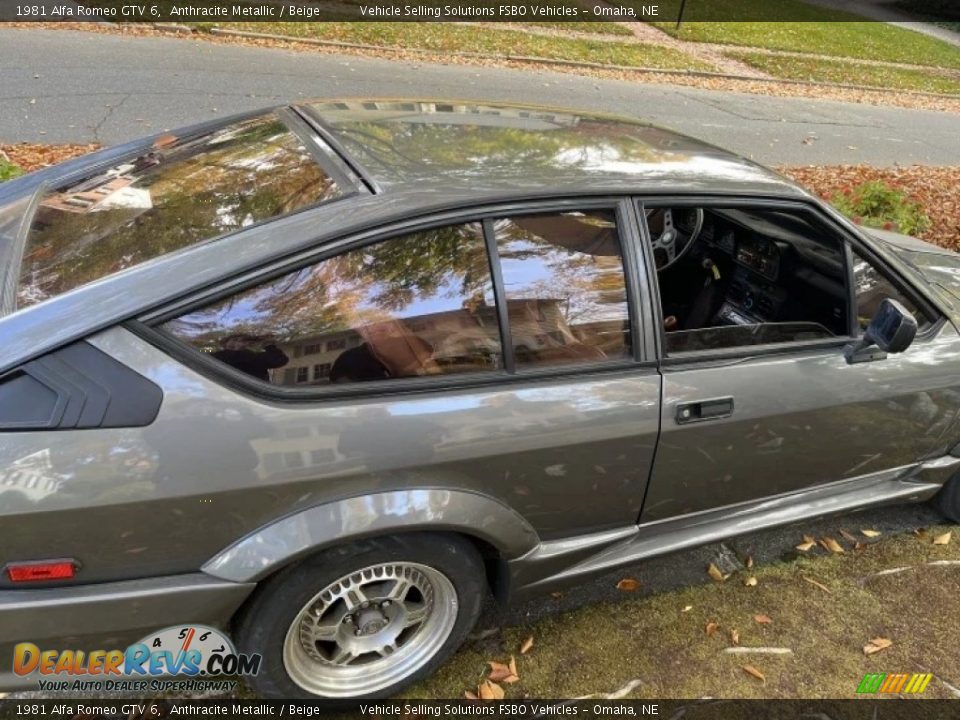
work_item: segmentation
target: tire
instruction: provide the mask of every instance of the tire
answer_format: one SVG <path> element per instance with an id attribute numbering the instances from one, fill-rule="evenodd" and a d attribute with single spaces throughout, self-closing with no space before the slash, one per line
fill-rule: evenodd
<path id="1" fill-rule="evenodd" d="M 261 585 L 240 612 L 234 627 L 239 651 L 263 655 L 259 673 L 247 681 L 256 692 L 267 698 L 337 699 L 347 706 L 358 700 L 390 697 L 413 682 L 430 675 L 458 648 L 475 625 L 488 589 L 482 559 L 473 544 L 456 535 L 413 533 L 390 537 L 366 539 L 325 551 L 284 569 Z"/>
<path id="2" fill-rule="evenodd" d="M 949 480 L 935 497 L 933 503 L 938 510 L 948 519 L 955 523 L 960 523 L 960 474 Z"/>

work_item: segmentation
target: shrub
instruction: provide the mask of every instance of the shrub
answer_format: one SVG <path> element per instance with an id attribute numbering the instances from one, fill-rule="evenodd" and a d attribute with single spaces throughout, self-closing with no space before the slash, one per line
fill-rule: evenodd
<path id="1" fill-rule="evenodd" d="M 836 208 L 859 224 L 898 232 L 910 235 L 920 235 L 930 227 L 930 221 L 920 204 L 908 198 L 905 193 L 895 189 L 882 181 L 874 180 L 865 182 L 853 188 L 845 188 L 833 195 L 830 201 Z"/>
<path id="2" fill-rule="evenodd" d="M 0 182 L 18 177 L 23 174 L 23 170 L 16 165 L 10 162 L 4 158 L 0 156 Z"/>

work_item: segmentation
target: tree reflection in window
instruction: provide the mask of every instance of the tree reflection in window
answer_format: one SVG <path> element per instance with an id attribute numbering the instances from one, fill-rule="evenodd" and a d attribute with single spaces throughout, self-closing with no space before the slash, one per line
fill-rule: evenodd
<path id="1" fill-rule="evenodd" d="M 496 221 L 494 225 L 505 288 L 512 341 L 518 368 L 619 359 L 629 356 L 629 316 L 620 243 L 613 211 L 591 211 L 582 213 L 544 214 L 521 216 Z"/>
<path id="2" fill-rule="evenodd" d="M 20 270 L 18 306 L 27 306 L 151 259 L 297 209 L 339 197 L 343 193 L 298 139 L 277 116 L 270 114 L 228 125 L 202 135 L 182 137 L 162 136 L 155 141 L 150 151 L 46 194 L 40 202 L 29 233 Z"/>
<path id="3" fill-rule="evenodd" d="M 479 223 L 430 230 L 382 242 L 344 253 L 164 324 L 164 329 L 178 338 L 252 376 L 280 385 L 312 385 L 495 370 L 503 365 L 495 306 L 485 300 L 491 289 L 489 264 Z M 280 352 L 285 360 L 264 369 L 264 362 Z M 300 371 L 300 367 L 328 366 L 323 373 Z"/>

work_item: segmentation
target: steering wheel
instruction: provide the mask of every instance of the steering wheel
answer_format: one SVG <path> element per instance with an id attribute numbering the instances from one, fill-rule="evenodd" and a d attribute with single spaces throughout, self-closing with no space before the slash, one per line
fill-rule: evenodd
<path id="1" fill-rule="evenodd" d="M 670 268 L 686 255 L 693 246 L 703 227 L 704 213 L 701 208 L 659 208 L 646 211 L 647 223 L 650 231 L 655 263 L 658 272 Z"/>

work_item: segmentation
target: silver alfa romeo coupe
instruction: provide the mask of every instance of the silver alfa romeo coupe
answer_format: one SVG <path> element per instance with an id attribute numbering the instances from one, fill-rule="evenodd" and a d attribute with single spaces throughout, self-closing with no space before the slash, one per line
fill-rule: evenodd
<path id="1" fill-rule="evenodd" d="M 240 651 L 264 656 L 252 686 L 264 696 L 351 699 L 389 696 L 436 669 L 468 636 L 488 593 L 506 602 L 645 558 L 755 530 L 873 505 L 934 499 L 947 517 L 960 520 L 960 256 L 909 237 L 863 230 L 781 176 L 715 147 L 638 121 L 562 109 L 453 102 L 352 100 L 308 103 L 252 112 L 107 149 L 0 185 L 0 689 L 37 686 L 38 675 L 17 673 L 10 660 L 18 642 L 53 650 L 119 648 L 168 626 L 204 624 L 228 631 Z"/>

